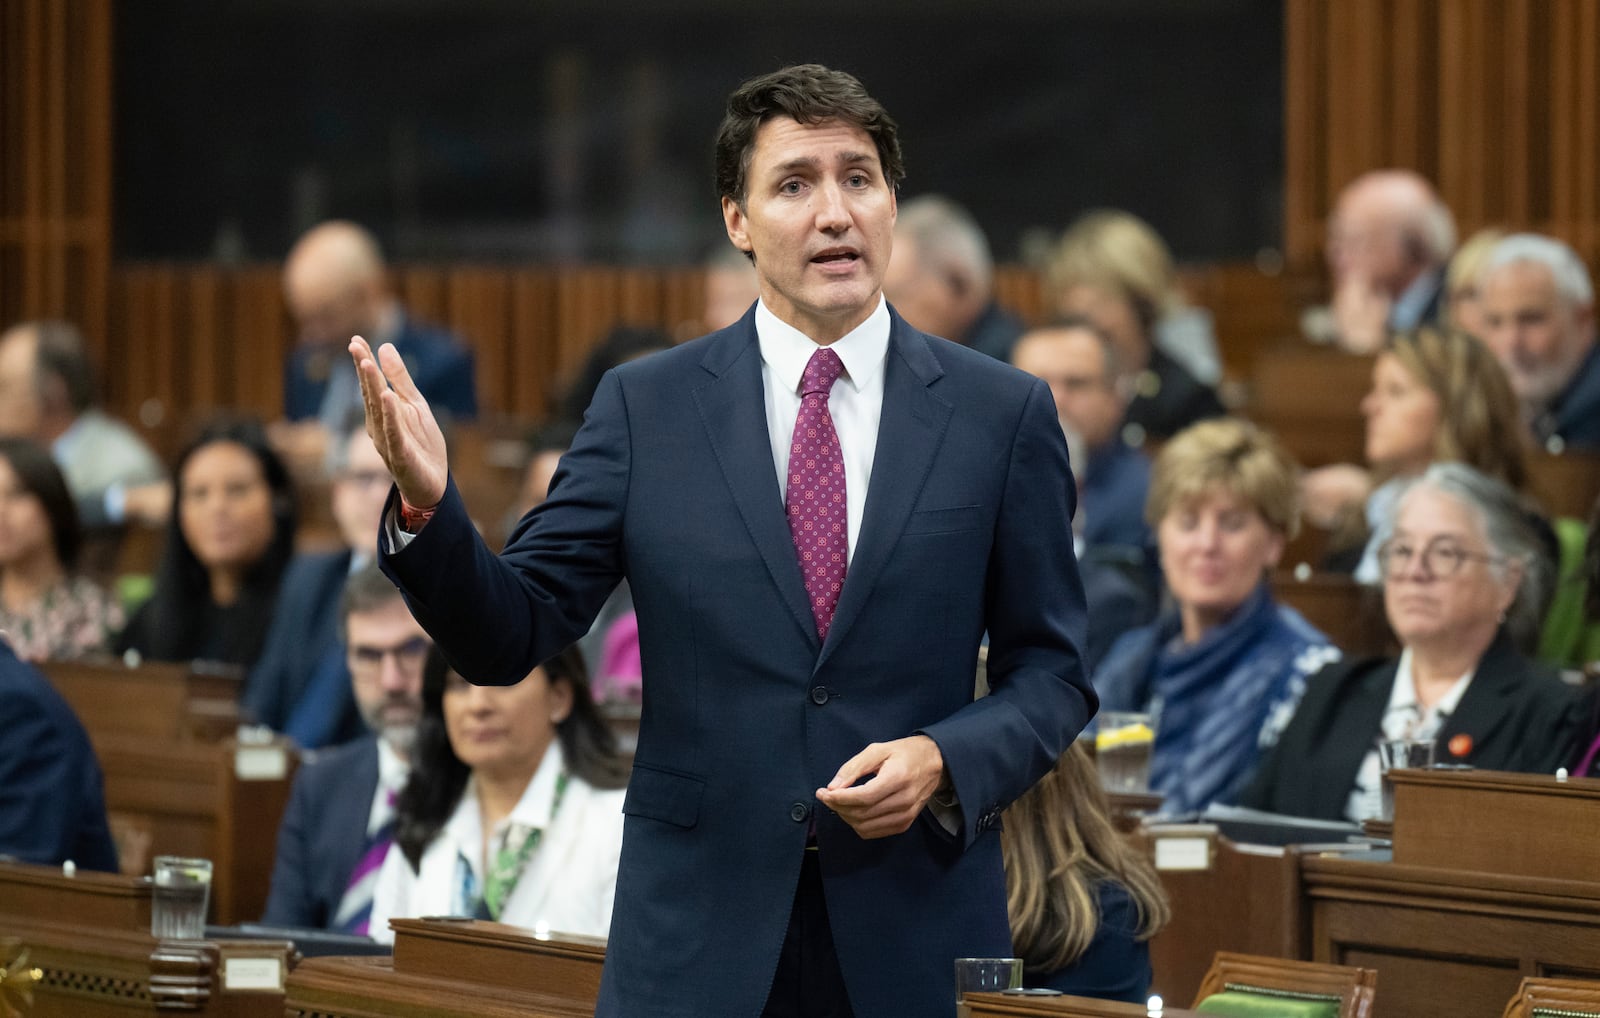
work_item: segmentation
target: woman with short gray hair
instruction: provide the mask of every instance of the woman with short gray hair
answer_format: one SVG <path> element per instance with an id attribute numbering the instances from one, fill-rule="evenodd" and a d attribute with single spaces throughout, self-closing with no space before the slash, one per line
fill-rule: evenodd
<path id="1" fill-rule="evenodd" d="M 1398 658 L 1347 660 L 1330 666 L 1310 679 L 1304 699 L 1243 800 L 1245 805 L 1295 815 L 1359 821 L 1379 814 L 1380 780 L 1376 741 L 1403 738 L 1433 740 L 1436 761 L 1496 770 L 1549 773 L 1570 758 L 1585 715 L 1578 696 L 1549 667 L 1529 659 L 1518 648 L 1518 638 L 1537 633 L 1551 592 L 1553 569 L 1548 550 L 1516 495 L 1504 484 L 1460 463 L 1440 463 L 1429 467 L 1400 497 L 1379 555 L 1387 618 L 1403 649 Z"/>

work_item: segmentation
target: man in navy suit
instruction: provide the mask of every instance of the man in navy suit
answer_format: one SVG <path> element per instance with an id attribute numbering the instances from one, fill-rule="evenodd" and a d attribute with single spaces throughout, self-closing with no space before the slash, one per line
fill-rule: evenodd
<path id="1" fill-rule="evenodd" d="M 443 436 L 395 352 L 352 340 L 371 430 L 396 479 L 379 558 L 454 667 L 474 682 L 511 683 L 582 634 L 612 588 L 626 576 L 635 600 L 646 688 L 598 1016 L 936 1015 L 953 1007 L 953 958 L 1010 953 L 997 816 L 1055 762 L 1097 705 L 1081 661 L 1085 611 L 1068 528 L 1075 500 L 1063 435 L 1046 385 L 989 357 L 913 330 L 884 303 L 880 283 L 890 252 L 902 163 L 893 121 L 853 76 L 806 64 L 749 81 L 733 94 L 717 142 L 717 175 L 727 233 L 760 275 L 761 299 L 736 325 L 608 373 L 544 504 L 525 517 L 498 559 L 478 539 L 448 473 Z M 974 665 L 986 629 L 991 693 L 974 702 Z"/>
<path id="2" fill-rule="evenodd" d="M 371 734 L 316 756 L 297 772 L 279 833 L 276 858 L 263 922 L 273 925 L 332 929 L 365 934 L 364 917 L 370 910 L 370 885 L 352 887 L 352 875 L 368 853 L 379 858 L 393 815 L 392 796 L 398 793 L 408 773 L 412 738 L 421 713 L 422 665 L 431 641 L 413 618 L 391 582 L 373 565 L 350 576 L 342 598 L 340 616 L 352 691 Z"/>

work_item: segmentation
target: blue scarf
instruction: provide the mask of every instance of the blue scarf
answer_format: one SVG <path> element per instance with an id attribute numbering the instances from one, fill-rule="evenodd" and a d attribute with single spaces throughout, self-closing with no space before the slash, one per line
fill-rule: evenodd
<path id="1" fill-rule="evenodd" d="M 1164 796 L 1162 814 L 1199 812 L 1212 802 L 1233 802 L 1253 775 L 1262 753 L 1262 733 L 1269 719 L 1285 719 L 1303 693 L 1306 674 L 1325 659 L 1304 652 L 1328 641 L 1292 610 L 1279 607 L 1263 582 L 1227 622 L 1205 633 L 1194 645 L 1182 644 L 1180 617 L 1173 611 L 1142 632 L 1132 635 L 1120 668 L 1108 660 L 1104 709 L 1157 709 L 1157 737 L 1152 756 L 1151 788 Z"/>

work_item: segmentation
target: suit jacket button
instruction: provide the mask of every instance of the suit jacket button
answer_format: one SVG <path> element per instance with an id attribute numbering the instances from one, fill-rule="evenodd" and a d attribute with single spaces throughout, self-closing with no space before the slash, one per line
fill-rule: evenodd
<path id="1" fill-rule="evenodd" d="M 790 816 L 794 822 L 799 823 L 806 821 L 810 814 L 810 808 L 806 803 L 797 801 L 791 805 Z"/>
<path id="2" fill-rule="evenodd" d="M 824 686 L 819 685 L 812 688 L 810 692 L 810 697 L 813 702 L 818 705 L 824 705 L 828 700 L 830 695 L 828 689 Z"/>

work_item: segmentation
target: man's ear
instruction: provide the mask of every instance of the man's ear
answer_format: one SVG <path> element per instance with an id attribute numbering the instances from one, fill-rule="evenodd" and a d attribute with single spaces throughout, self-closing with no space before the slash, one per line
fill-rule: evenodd
<path id="1" fill-rule="evenodd" d="M 753 246 L 749 239 L 745 212 L 741 205 L 729 196 L 723 196 L 722 201 L 722 209 L 726 230 L 730 240 L 736 248 L 748 254 L 753 252 Z"/>

